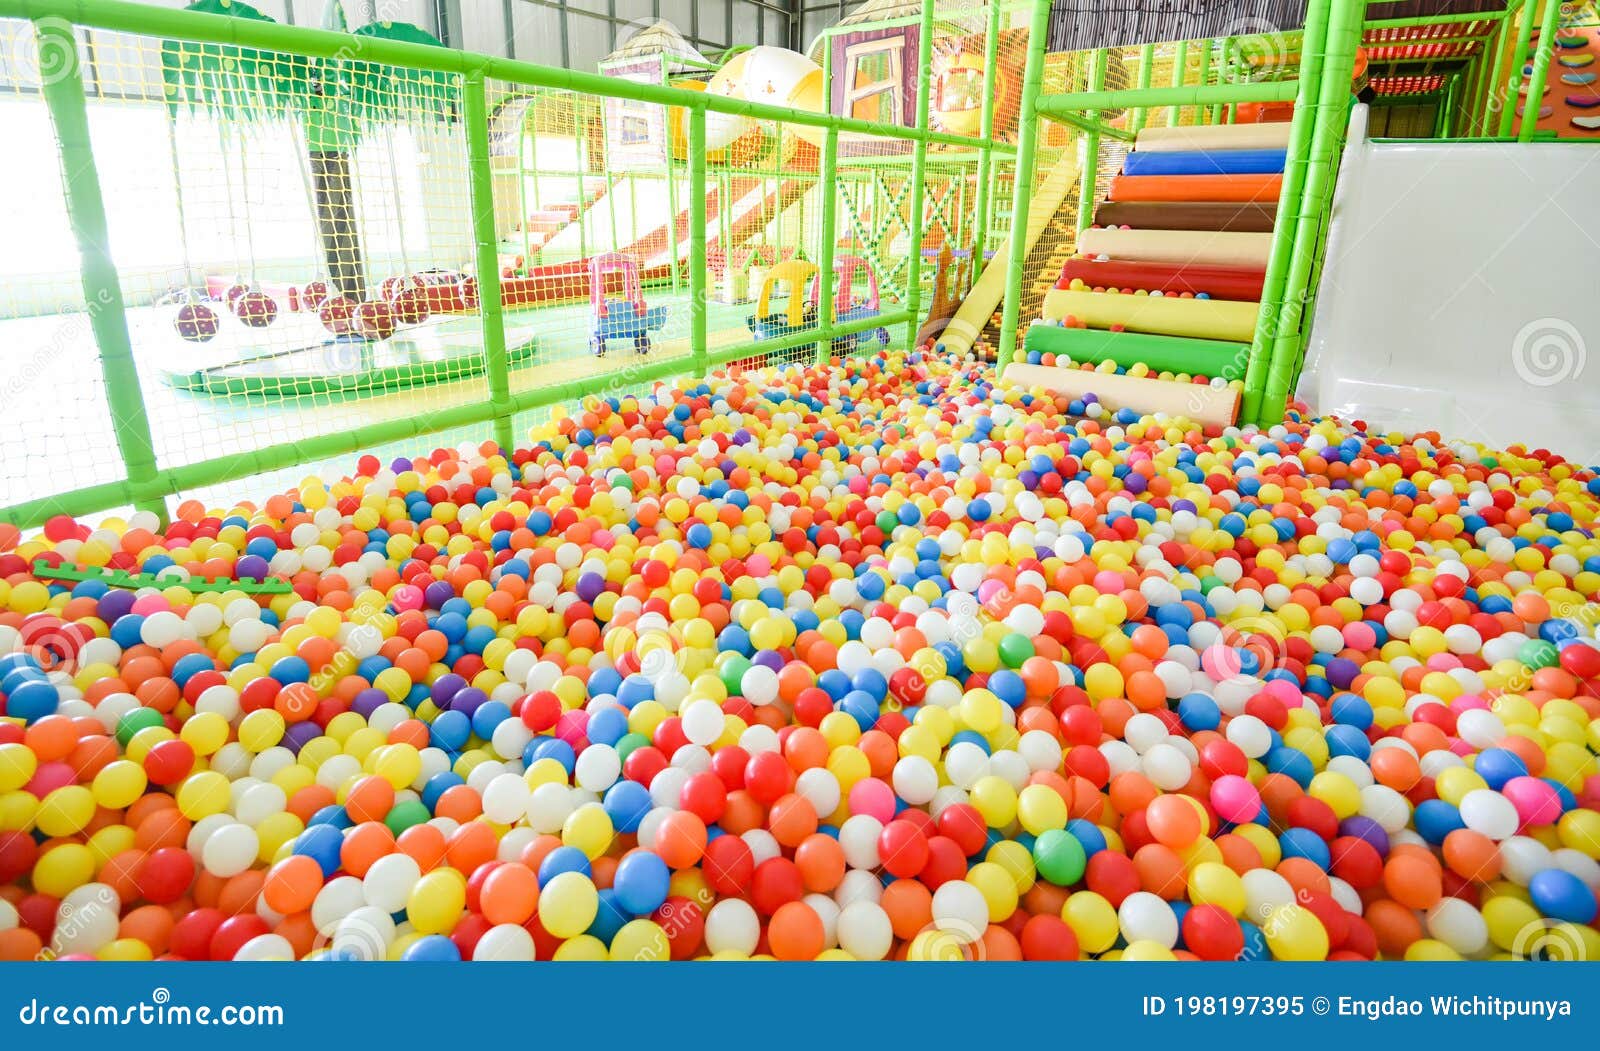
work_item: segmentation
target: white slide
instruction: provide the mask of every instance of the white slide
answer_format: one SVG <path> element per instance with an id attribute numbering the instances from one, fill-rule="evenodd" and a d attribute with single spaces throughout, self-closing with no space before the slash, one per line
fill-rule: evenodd
<path id="1" fill-rule="evenodd" d="M 1366 106 L 1356 106 L 1339 174 L 1326 254 L 1298 393 L 1317 412 L 1367 420 L 1375 429 L 1437 430 L 1445 441 L 1467 440 L 1503 449 L 1513 444 L 1546 448 L 1582 465 L 1600 463 L 1600 213 L 1595 209 L 1596 149 L 1586 143 L 1497 143 L 1375 142 L 1367 139 Z"/>

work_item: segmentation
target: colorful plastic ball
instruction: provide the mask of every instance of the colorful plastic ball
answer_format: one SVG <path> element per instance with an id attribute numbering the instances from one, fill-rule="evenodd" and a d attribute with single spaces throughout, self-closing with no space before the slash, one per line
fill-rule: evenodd
<path id="1" fill-rule="evenodd" d="M 661 906 L 668 896 L 671 872 L 659 856 L 648 851 L 632 851 L 620 861 L 613 876 L 613 887 L 616 891 L 618 904 L 636 916 L 648 915 Z"/>
<path id="2" fill-rule="evenodd" d="M 1237 775 L 1230 774 L 1216 779 L 1211 785 L 1211 801 L 1219 816 L 1230 823 L 1241 824 L 1254 820 L 1261 808 L 1261 798 L 1255 787 L 1244 778 Z"/>
<path id="3" fill-rule="evenodd" d="M 1579 924 L 1589 924 L 1596 918 L 1597 902 L 1595 890 L 1570 872 L 1555 868 L 1548 868 L 1534 874 L 1526 886 L 1533 905 L 1547 918 Z"/>
<path id="4" fill-rule="evenodd" d="M 538 903 L 538 915 L 541 925 L 552 935 L 559 938 L 575 938 L 584 933 L 594 921 L 599 907 L 598 893 L 592 881 L 580 872 L 562 872 L 541 887 Z"/>
<path id="5" fill-rule="evenodd" d="M 1261 926 L 1274 959 L 1293 961 L 1314 961 L 1326 959 L 1329 951 L 1329 940 L 1327 932 L 1313 912 L 1299 905 L 1290 903 L 1280 905 L 1267 914 Z"/>
<path id="6" fill-rule="evenodd" d="M 1064 829 L 1051 829 L 1043 832 L 1035 840 L 1032 853 L 1039 875 L 1050 882 L 1063 887 L 1073 886 L 1082 878 L 1087 862 L 1087 858 L 1083 846 L 1072 833 Z"/>

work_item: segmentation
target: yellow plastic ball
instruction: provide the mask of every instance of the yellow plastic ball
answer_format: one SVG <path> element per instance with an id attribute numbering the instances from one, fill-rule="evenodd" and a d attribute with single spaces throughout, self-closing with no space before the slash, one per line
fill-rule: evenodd
<path id="1" fill-rule="evenodd" d="M 998 923 L 1003 922 L 1015 912 L 1018 902 L 1017 883 L 1009 872 L 1002 866 L 993 862 L 985 861 L 973 866 L 967 873 L 966 881 L 976 887 L 982 895 L 988 908 L 991 922 Z"/>
<path id="2" fill-rule="evenodd" d="M 101 768 L 92 781 L 91 787 L 96 805 L 110 809 L 121 809 L 129 806 L 143 795 L 148 783 L 147 775 L 140 765 L 124 759 L 114 761 Z"/>
<path id="3" fill-rule="evenodd" d="M 982 817 L 990 828 L 1003 829 L 1017 817 L 1018 797 L 1010 783 L 995 775 L 989 775 L 979 779 L 970 790 L 969 801 Z"/>
<path id="4" fill-rule="evenodd" d="M 1188 888 L 1191 902 L 1196 905 L 1207 904 L 1219 906 L 1236 917 L 1243 915 L 1247 905 L 1247 897 L 1242 879 L 1235 871 L 1224 864 L 1212 861 L 1197 864 L 1189 876 Z"/>
<path id="5" fill-rule="evenodd" d="M 591 861 L 603 855 L 610 846 L 615 836 L 615 831 L 611 820 L 605 809 L 596 802 L 579 807 L 568 816 L 562 827 L 561 836 L 564 845 L 575 847 L 583 852 Z"/>
<path id="6" fill-rule="evenodd" d="M 176 802 L 180 813 L 191 821 L 197 821 L 204 817 L 221 813 L 230 805 L 231 795 L 229 782 L 223 774 L 213 771 L 204 771 L 190 775 L 180 784 L 176 796 Z"/>
<path id="7" fill-rule="evenodd" d="M 570 871 L 556 875 L 541 890 L 537 907 L 539 919 L 547 932 L 556 937 L 571 939 L 583 934 L 593 922 L 598 910 L 598 892 L 591 880 L 580 872 Z"/>
<path id="8" fill-rule="evenodd" d="M 648 919 L 635 919 L 623 925 L 613 937 L 609 951 L 609 958 L 614 961 L 633 962 L 666 961 L 670 959 L 670 946 L 667 934 L 658 924 Z"/>
<path id="9" fill-rule="evenodd" d="M 1314 913 L 1296 904 L 1285 904 L 1277 907 L 1265 918 L 1262 927 L 1270 950 L 1275 959 L 1293 961 L 1318 961 L 1326 959 L 1329 949 L 1328 933 Z"/>
<path id="10" fill-rule="evenodd" d="M 0 744 L 0 793 L 18 790 L 31 781 L 37 769 L 37 759 L 32 750 L 22 743 Z"/>
<path id="11" fill-rule="evenodd" d="M 1049 830 L 1064 829 L 1070 817 L 1066 802 L 1056 790 L 1046 785 L 1037 784 L 1024 787 L 1017 797 L 1017 818 L 1024 829 L 1031 835 L 1038 836 Z"/>
<path id="12" fill-rule="evenodd" d="M 415 930 L 424 934 L 448 934 L 459 920 L 465 908 L 466 900 L 466 887 L 464 879 L 454 869 L 442 868 L 428 873 L 413 885 L 407 899 L 407 916 Z"/>
<path id="13" fill-rule="evenodd" d="M 91 881 L 95 872 L 95 862 L 93 854 L 89 847 L 75 843 L 65 843 L 53 847 L 40 856 L 35 863 L 31 876 L 34 890 L 61 899 L 75 889 Z"/>
<path id="14" fill-rule="evenodd" d="M 1105 952 L 1115 944 L 1120 934 L 1120 926 L 1117 911 L 1103 895 L 1090 891 L 1079 891 L 1070 896 L 1062 908 L 1061 917 L 1075 933 L 1081 950 L 1094 955 Z"/>

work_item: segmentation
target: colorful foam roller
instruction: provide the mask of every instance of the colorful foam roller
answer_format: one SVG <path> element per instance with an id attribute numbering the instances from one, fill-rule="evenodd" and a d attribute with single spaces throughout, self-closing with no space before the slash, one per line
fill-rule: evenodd
<path id="1" fill-rule="evenodd" d="M 1130 176 L 1230 174 L 1277 174 L 1284 170 L 1286 151 L 1274 149 L 1250 149 L 1246 150 L 1132 152 L 1124 159 L 1123 173 Z"/>
<path id="2" fill-rule="evenodd" d="M 1283 175 L 1242 174 L 1238 175 L 1206 175 L 1118 176 L 1113 179 L 1108 197 L 1114 201 L 1174 201 L 1275 202 L 1280 194 Z"/>
<path id="3" fill-rule="evenodd" d="M 1271 249 L 1272 234 L 1261 233 L 1154 230 L 1088 229 L 1079 236 L 1079 252 L 1087 256 L 1107 256 L 1114 260 L 1167 263 L 1181 265 L 1231 266 L 1265 269 Z"/>
<path id="4" fill-rule="evenodd" d="M 1095 225 L 1106 227 L 1124 226 L 1144 230 L 1220 231 L 1271 233 L 1275 227 L 1277 203 L 1183 202 L 1105 202 L 1094 212 Z"/>
<path id="5" fill-rule="evenodd" d="M 1006 382 L 1072 397 L 1093 393 L 1102 404 L 1114 408 L 1132 408 L 1143 413 L 1185 417 L 1200 424 L 1219 427 L 1231 425 L 1237 418 L 1239 399 L 1237 391 L 1204 385 L 1056 367 L 1015 363 L 1008 367 L 1005 377 Z"/>
<path id="6" fill-rule="evenodd" d="M 1119 326 L 1127 331 L 1207 339 L 1249 342 L 1253 338 L 1260 303 L 1217 300 L 1202 300 L 1114 293 L 1051 289 L 1044 298 L 1043 316 L 1052 322 L 1075 318 L 1090 327 L 1108 329 Z"/>
<path id="7" fill-rule="evenodd" d="M 1056 287 L 1066 289 L 1075 278 L 1092 287 L 1132 289 L 1173 294 L 1206 294 L 1217 300 L 1259 301 L 1264 280 L 1264 270 L 1252 268 L 1133 262 L 1117 260 L 1102 261 L 1078 258 L 1064 264 Z"/>
<path id="8" fill-rule="evenodd" d="M 1136 138 L 1135 150 L 1140 152 L 1242 149 L 1286 149 L 1289 143 L 1291 125 L 1287 123 L 1266 123 L 1259 124 L 1215 125 L 1167 127 L 1148 127 L 1141 129 Z"/>

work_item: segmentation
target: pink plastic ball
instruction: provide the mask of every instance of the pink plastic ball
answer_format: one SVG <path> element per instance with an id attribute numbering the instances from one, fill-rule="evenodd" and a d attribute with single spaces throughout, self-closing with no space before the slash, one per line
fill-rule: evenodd
<path id="1" fill-rule="evenodd" d="M 895 810 L 894 793 L 890 786 L 877 778 L 866 778 L 857 782 L 851 789 L 848 796 L 848 805 L 852 815 L 863 814 L 873 817 L 883 823 L 887 823 L 893 818 Z"/>
<path id="2" fill-rule="evenodd" d="M 1210 795 L 1211 802 L 1218 815 L 1230 823 L 1239 824 L 1252 821 L 1261 809 L 1261 798 L 1255 787 L 1243 777 L 1229 774 L 1219 778 L 1212 784 Z"/>
<path id="3" fill-rule="evenodd" d="M 148 616 L 155 613 L 170 611 L 171 605 L 164 596 L 157 594 L 141 596 L 135 599 L 131 612 L 140 616 Z"/>
<path id="4" fill-rule="evenodd" d="M 391 595 L 391 602 L 397 611 L 404 612 L 418 610 L 423 607 L 425 600 L 424 592 L 418 587 L 408 584 L 397 587 Z"/>
<path id="5" fill-rule="evenodd" d="M 1555 788 L 1541 779 L 1530 776 L 1521 776 L 1510 779 L 1500 791 L 1515 807 L 1522 825 L 1551 825 L 1560 818 L 1562 809 L 1561 800 Z"/>

